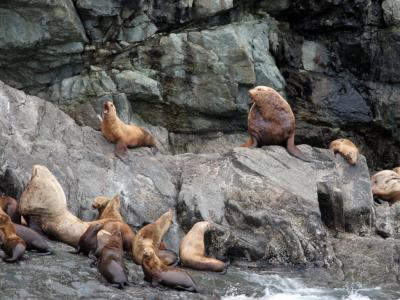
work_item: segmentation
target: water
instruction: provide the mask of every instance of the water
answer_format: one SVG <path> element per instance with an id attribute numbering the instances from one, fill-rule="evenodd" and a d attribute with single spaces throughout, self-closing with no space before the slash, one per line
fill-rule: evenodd
<path id="1" fill-rule="evenodd" d="M 329 287 L 322 283 L 318 284 L 318 278 L 314 278 L 305 280 L 303 278 L 289 277 L 295 274 L 284 274 L 262 274 L 250 273 L 242 271 L 237 271 L 237 275 L 242 279 L 237 284 L 230 287 L 222 299 L 227 300 L 322 300 L 389 300 L 391 299 L 396 300 L 400 299 L 400 287 L 395 285 L 391 287 L 366 287 L 358 283 L 345 283 L 340 287 Z M 242 294 L 243 286 L 250 285 L 253 287 Z"/>
<path id="2" fill-rule="evenodd" d="M 65 300 L 74 299 L 100 299 L 104 300 L 117 299 L 125 299 L 212 300 L 216 299 L 233 300 L 329 300 L 400 300 L 400 288 L 399 284 L 372 286 L 365 286 L 361 284 L 351 284 L 340 281 L 324 269 L 295 269 L 291 268 L 258 270 L 230 267 L 225 275 L 191 270 L 187 270 L 193 277 L 204 294 L 196 294 L 168 289 L 156 289 L 144 281 L 141 267 L 136 265 L 131 261 L 126 262 L 129 272 L 129 279 L 132 285 L 124 290 L 119 290 L 110 286 L 95 268 L 90 268 L 90 260 L 82 255 L 76 255 L 68 253 L 72 248 L 64 244 L 51 242 L 55 254 L 51 256 L 38 256 L 33 253 L 26 253 L 27 260 L 15 264 L 6 264 L 0 260 L 0 300 L 27 299 L 31 300 L 42 299 L 61 299 Z"/>

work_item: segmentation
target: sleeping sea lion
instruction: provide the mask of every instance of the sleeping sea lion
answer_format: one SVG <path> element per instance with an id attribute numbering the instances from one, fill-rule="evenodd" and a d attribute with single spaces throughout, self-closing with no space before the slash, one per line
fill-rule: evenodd
<path id="1" fill-rule="evenodd" d="M 49 245 L 44 237 L 35 231 L 30 228 L 23 225 L 17 224 L 13 224 L 15 228 L 16 234 L 25 241 L 26 245 L 26 250 L 35 250 L 37 251 L 39 255 L 51 255 L 52 253 L 51 247 Z"/>
<path id="2" fill-rule="evenodd" d="M 156 254 L 153 247 L 146 247 L 143 249 L 142 260 L 142 268 L 145 275 L 144 279 L 150 282 L 155 287 L 159 284 L 177 289 L 182 290 L 193 292 L 198 292 L 197 285 L 193 279 L 188 273 L 181 269 L 173 267 L 169 267 L 163 264 Z"/>
<path id="3" fill-rule="evenodd" d="M 0 196 L 0 207 L 5 213 L 9 215 L 13 223 L 20 224 L 21 224 L 21 215 L 19 211 L 19 207 L 18 203 L 14 198 L 7 196 Z"/>
<path id="4" fill-rule="evenodd" d="M 9 216 L 1 210 L 0 213 L 0 230 L 2 233 L 2 241 L 1 248 L 7 256 L 3 257 L 3 261 L 13 263 L 11 262 L 16 262 L 21 259 L 25 252 L 26 248 L 26 244 L 23 239 L 16 235 L 16 232 L 14 227 Z"/>
<path id="5" fill-rule="evenodd" d="M 310 160 L 298 149 L 294 143 L 295 129 L 295 118 L 290 106 L 285 99 L 282 98 L 274 89 L 264 86 L 257 86 L 249 91 L 249 95 L 253 103 L 248 115 L 248 132 L 250 136 L 249 140 L 240 147 L 248 147 L 252 148 L 256 147 L 260 147 L 268 145 L 278 145 L 285 146 L 290 154 L 306 162 L 310 162 Z"/>
<path id="6" fill-rule="evenodd" d="M 400 200 L 400 175 L 395 172 L 391 170 L 384 170 L 377 173 L 371 177 L 371 181 L 372 193 L 374 198 L 378 198 L 389 202 L 389 205 L 392 205 Z"/>
<path id="7" fill-rule="evenodd" d="M 109 141 L 116 144 L 115 154 L 120 158 L 124 156 L 128 148 L 143 147 L 150 147 L 156 150 L 156 143 L 154 137 L 149 133 L 143 129 L 139 127 L 132 125 L 126 124 L 118 118 L 115 106 L 111 101 L 105 101 L 103 108 L 103 119 L 101 125 L 101 130 L 105 138 Z"/>
<path id="8" fill-rule="evenodd" d="M 204 233 L 212 226 L 210 222 L 204 221 L 198 222 L 192 226 L 191 230 L 189 231 L 181 241 L 179 251 L 182 265 L 188 267 L 198 270 L 218 272 L 225 273 L 228 266 L 228 263 L 223 262 L 217 259 L 208 257 L 205 256 Z"/>
<path id="9" fill-rule="evenodd" d="M 339 153 L 347 160 L 349 164 L 354 165 L 358 162 L 359 151 L 355 144 L 353 143 L 348 139 L 339 139 L 332 141 L 329 146 L 329 149 L 333 150 L 334 153 Z"/>

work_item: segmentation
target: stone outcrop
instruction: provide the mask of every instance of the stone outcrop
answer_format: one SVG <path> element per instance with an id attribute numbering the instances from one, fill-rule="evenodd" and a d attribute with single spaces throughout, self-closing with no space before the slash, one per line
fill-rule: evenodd
<path id="1" fill-rule="evenodd" d="M 310 164 L 291 156 L 284 147 L 271 146 L 258 149 L 232 148 L 223 153 L 206 154 L 154 155 L 146 148 L 129 150 L 128 165 L 113 156 L 114 146 L 106 141 L 99 131 L 77 125 L 74 120 L 50 103 L 0 83 L 0 191 L 18 198 L 30 176 L 32 166 L 37 163 L 47 166 L 57 178 L 65 192 L 71 212 L 85 220 L 92 220 L 96 214 L 90 207 L 92 200 L 99 195 L 111 196 L 120 194 L 122 214 L 129 224 L 135 227 L 153 220 L 170 208 L 174 208 L 175 220 L 166 238 L 167 246 L 177 250 L 181 236 L 195 223 L 202 220 L 210 220 L 217 225 L 206 236 L 208 250 L 211 254 L 228 257 L 234 262 L 257 264 L 324 266 L 341 276 L 348 276 L 343 266 L 346 260 L 336 253 L 335 247 L 341 251 L 344 244 L 361 240 L 374 245 L 382 242 L 382 220 L 385 207 L 374 205 L 366 161 L 362 155 L 357 166 L 351 166 L 339 155 L 334 155 L 330 150 L 301 145 L 301 149 L 314 161 Z M 392 216 L 387 216 L 388 226 L 395 226 L 396 219 L 394 211 Z M 393 230 L 388 230 L 388 236 L 397 237 Z M 352 276 L 357 276 L 357 271 L 352 270 Z"/>

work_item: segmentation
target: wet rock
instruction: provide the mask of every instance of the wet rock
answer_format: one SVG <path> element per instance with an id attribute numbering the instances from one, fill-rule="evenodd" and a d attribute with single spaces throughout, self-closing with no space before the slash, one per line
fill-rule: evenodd
<path id="1" fill-rule="evenodd" d="M 389 206 L 388 202 L 383 202 L 382 204 L 378 204 L 375 206 L 376 224 L 376 231 L 381 237 L 386 238 L 393 237 L 391 238 L 400 239 L 400 227 L 399 223 L 400 219 L 400 204 L 394 204 L 393 206 Z"/>

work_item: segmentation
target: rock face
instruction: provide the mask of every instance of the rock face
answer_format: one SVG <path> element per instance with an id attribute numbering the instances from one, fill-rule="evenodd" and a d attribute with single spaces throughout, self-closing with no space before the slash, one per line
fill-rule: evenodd
<path id="1" fill-rule="evenodd" d="M 344 137 L 352 139 L 366 156 L 370 169 L 392 168 L 399 159 L 400 132 L 398 125 L 399 40 L 400 6 L 398 0 L 348 2 L 344 1 L 281 1 L 183 0 L 168 2 L 157 0 L 128 1 L 124 0 L 103 1 L 71 0 L 58 4 L 46 0 L 34 1 L 3 1 L 0 5 L 0 53 L 2 72 L 0 79 L 9 84 L 57 104 L 80 124 L 98 128 L 97 115 L 104 99 L 109 98 L 120 104 L 120 112 L 127 121 L 138 122 L 156 135 L 166 153 L 182 153 L 188 148 L 197 153 L 220 152 L 218 133 L 230 133 L 238 146 L 242 141 L 239 135 L 245 132 L 249 101 L 246 90 L 256 85 L 267 85 L 275 88 L 287 97 L 297 117 L 297 142 L 324 148 L 334 139 Z M 191 144 L 183 138 L 192 135 Z M 207 148 L 200 147 L 206 137 Z"/>
<path id="2" fill-rule="evenodd" d="M 341 266 L 346 260 L 340 255 L 343 243 L 358 243 L 358 236 L 365 236 L 365 243 L 375 245 L 384 241 L 375 233 L 381 226 L 381 216 L 375 228 L 375 210 L 365 158 L 361 156 L 357 166 L 350 166 L 341 156 L 333 154 L 330 150 L 299 146 L 314 161 L 310 164 L 290 156 L 284 147 L 272 146 L 260 149 L 232 148 L 225 153 L 206 154 L 154 155 L 146 148 L 130 150 L 127 165 L 113 156 L 114 146 L 106 141 L 99 132 L 89 127 L 80 127 L 68 116 L 51 103 L 24 93 L 0 83 L 0 192 L 18 198 L 30 176 L 32 166 L 37 163 L 47 166 L 57 178 L 64 189 L 71 212 L 85 220 L 92 220 L 96 214 L 90 207 L 92 200 L 99 195 L 111 196 L 120 194 L 122 214 L 130 225 L 139 226 L 144 222 L 153 221 L 170 208 L 174 209 L 175 221 L 167 235 L 166 242 L 169 247 L 177 249 L 179 241 L 194 223 L 203 220 L 211 221 L 217 226 L 207 234 L 207 249 L 212 254 L 228 257 L 233 261 L 262 266 L 266 263 L 278 265 L 306 265 L 324 266 L 341 277 L 348 275 Z M 346 240 L 332 238 L 332 234 L 345 236 Z M 357 270 L 351 269 L 353 276 L 357 276 Z M 379 206 L 379 216 L 384 208 Z M 340 250 L 338 256 L 335 247 Z"/>

